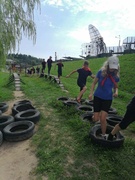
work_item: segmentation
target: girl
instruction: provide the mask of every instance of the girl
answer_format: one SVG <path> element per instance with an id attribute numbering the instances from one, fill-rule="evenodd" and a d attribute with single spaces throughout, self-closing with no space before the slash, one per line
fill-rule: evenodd
<path id="1" fill-rule="evenodd" d="M 119 82 L 119 61 L 118 57 L 114 56 L 112 56 L 108 58 L 108 59 L 104 64 L 103 66 L 98 72 L 92 84 L 90 93 L 89 98 L 91 100 L 92 100 L 93 92 L 96 84 L 98 83 L 98 85 L 94 93 L 94 113 L 93 120 L 96 121 L 100 120 L 101 125 L 101 129 L 102 133 L 101 136 L 104 138 L 106 138 L 106 118 L 108 114 L 108 112 L 111 106 L 113 97 L 117 97 L 118 95 L 118 87 L 117 83 Z M 114 92 L 111 90 L 114 89 Z"/>

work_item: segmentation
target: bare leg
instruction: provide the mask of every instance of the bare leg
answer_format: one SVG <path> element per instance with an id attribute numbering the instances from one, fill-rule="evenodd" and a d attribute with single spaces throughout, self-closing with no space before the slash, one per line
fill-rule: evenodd
<path id="1" fill-rule="evenodd" d="M 102 135 L 105 135 L 106 131 L 106 118 L 108 114 L 107 112 L 103 111 L 101 111 L 100 121 L 101 123 L 101 127 Z"/>
<path id="2" fill-rule="evenodd" d="M 100 120 L 100 112 L 94 112 L 94 114 L 92 118 L 94 122 L 96 122 Z"/>
<path id="3" fill-rule="evenodd" d="M 117 126 L 116 124 L 114 128 L 111 133 L 113 135 L 114 135 L 122 129 L 120 127 L 118 123 Z"/>
<path id="4" fill-rule="evenodd" d="M 80 101 L 83 95 L 87 89 L 87 87 L 85 85 L 82 90 L 80 92 L 77 98 L 78 102 Z"/>

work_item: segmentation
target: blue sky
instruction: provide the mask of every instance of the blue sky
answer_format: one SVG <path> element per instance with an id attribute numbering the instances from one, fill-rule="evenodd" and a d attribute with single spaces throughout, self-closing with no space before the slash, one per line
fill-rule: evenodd
<path id="1" fill-rule="evenodd" d="M 55 53 L 56 51 L 58 59 L 67 56 L 72 56 L 79 57 L 81 54 L 81 44 L 90 42 L 90 38 L 88 29 L 88 25 L 91 24 L 95 26 L 99 31 L 105 42 L 107 46 L 117 46 L 120 39 L 115 37 L 120 35 L 121 43 L 122 44 L 123 39 L 129 36 L 135 36 L 135 21 L 134 19 L 135 15 L 134 11 L 135 5 L 135 1 L 131 0 L 84 0 L 41 0 L 41 12 L 35 9 L 35 16 L 34 20 L 37 28 L 37 34 L 36 43 L 34 46 L 32 41 L 27 39 L 28 38 L 23 37 L 18 53 L 30 55 L 40 58 L 44 58 L 46 59 L 51 55 L 54 61 Z"/>

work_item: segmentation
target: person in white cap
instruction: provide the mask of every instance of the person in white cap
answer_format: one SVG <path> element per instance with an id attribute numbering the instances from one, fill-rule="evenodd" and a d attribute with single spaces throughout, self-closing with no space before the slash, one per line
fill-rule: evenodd
<path id="1" fill-rule="evenodd" d="M 106 119 L 107 115 L 112 103 L 113 97 L 117 97 L 118 95 L 118 91 L 119 73 L 120 69 L 119 65 L 119 61 L 118 57 L 114 56 L 110 56 L 98 72 L 91 86 L 90 95 L 89 94 L 89 99 L 92 100 L 93 96 L 93 91 L 94 93 L 94 111 L 93 121 L 95 122 L 100 120 L 101 125 L 101 129 L 102 133 L 101 136 L 106 139 Z M 98 85 L 95 91 L 95 93 L 94 90 L 94 89 L 97 83 L 98 83 Z"/>

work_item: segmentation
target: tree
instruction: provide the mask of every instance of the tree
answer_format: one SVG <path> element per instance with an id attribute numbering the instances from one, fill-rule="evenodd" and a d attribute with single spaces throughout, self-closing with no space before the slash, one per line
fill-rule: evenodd
<path id="1" fill-rule="evenodd" d="M 28 38 L 32 39 L 34 44 L 36 41 L 36 29 L 34 21 L 34 10 L 36 5 L 38 9 L 40 6 L 40 0 L 0 0 L 0 66 L 2 66 L 5 61 L 6 55 L 7 55 L 9 51 L 15 51 L 16 47 L 19 47 L 20 42 L 22 38 L 22 34 L 23 34 Z"/>

